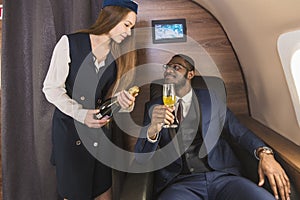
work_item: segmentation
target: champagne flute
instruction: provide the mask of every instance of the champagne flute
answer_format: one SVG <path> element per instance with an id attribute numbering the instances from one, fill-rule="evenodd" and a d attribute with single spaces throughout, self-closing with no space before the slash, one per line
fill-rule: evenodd
<path id="1" fill-rule="evenodd" d="M 175 89 L 175 85 L 173 84 L 163 84 L 163 99 L 164 105 L 168 106 L 166 107 L 171 107 L 175 105 L 176 100 Z M 179 125 L 175 124 L 171 124 L 169 125 L 165 124 L 164 123 L 163 128 L 175 128 Z M 174 111 L 173 115 L 175 113 Z"/>

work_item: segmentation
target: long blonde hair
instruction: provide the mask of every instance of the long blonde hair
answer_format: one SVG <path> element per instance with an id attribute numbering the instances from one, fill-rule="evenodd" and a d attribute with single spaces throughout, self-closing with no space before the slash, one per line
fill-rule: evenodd
<path id="1" fill-rule="evenodd" d="M 128 89 L 129 86 L 131 86 L 135 73 L 133 69 L 136 65 L 137 55 L 134 46 L 134 33 L 132 36 L 125 39 L 121 44 L 111 41 L 111 52 L 116 60 L 117 66 L 117 75 L 116 80 L 114 84 L 110 89 L 109 96 L 117 91 L 123 90 L 124 89 Z M 130 9 L 117 6 L 107 6 L 102 9 L 95 23 L 91 27 L 87 29 L 81 30 L 79 32 L 92 34 L 97 35 L 108 34 L 110 30 L 114 28 L 118 23 L 126 17 L 131 10 Z"/>

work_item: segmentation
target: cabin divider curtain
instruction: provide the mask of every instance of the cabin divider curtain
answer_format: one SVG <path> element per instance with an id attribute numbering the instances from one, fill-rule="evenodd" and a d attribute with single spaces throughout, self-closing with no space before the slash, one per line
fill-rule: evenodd
<path id="1" fill-rule="evenodd" d="M 50 164 L 51 144 L 51 121 L 54 107 L 47 102 L 42 91 L 42 84 L 48 69 L 53 49 L 56 43 L 62 35 L 84 28 L 89 27 L 96 19 L 101 8 L 102 0 L 19 0 L 15 1 L 11 0 L 4 0 L 3 3 L 4 12 L 2 30 L 3 30 L 2 45 L 2 104 L 2 124 L 1 128 L 3 191 L 3 200 L 27 200 L 31 199 L 40 200 L 53 200 L 58 199 L 56 188 L 55 168 Z"/>

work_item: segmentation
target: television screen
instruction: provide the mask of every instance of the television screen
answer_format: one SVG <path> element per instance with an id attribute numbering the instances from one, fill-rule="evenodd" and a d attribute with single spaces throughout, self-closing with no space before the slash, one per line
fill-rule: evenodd
<path id="1" fill-rule="evenodd" d="M 174 19 L 170 20 L 153 20 L 152 23 L 153 43 L 159 43 L 178 42 L 185 42 L 186 40 L 186 24 L 185 19 Z"/>

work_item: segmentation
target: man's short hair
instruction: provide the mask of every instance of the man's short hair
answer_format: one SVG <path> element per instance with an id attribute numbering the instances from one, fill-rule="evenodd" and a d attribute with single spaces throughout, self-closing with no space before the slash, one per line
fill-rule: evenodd
<path id="1" fill-rule="evenodd" d="M 189 64 L 190 68 L 189 67 L 189 71 L 194 71 L 195 69 L 195 65 L 194 60 L 190 57 L 186 55 L 182 54 L 177 54 L 172 57 L 172 58 L 176 57 L 180 57 L 185 60 L 186 63 Z"/>

